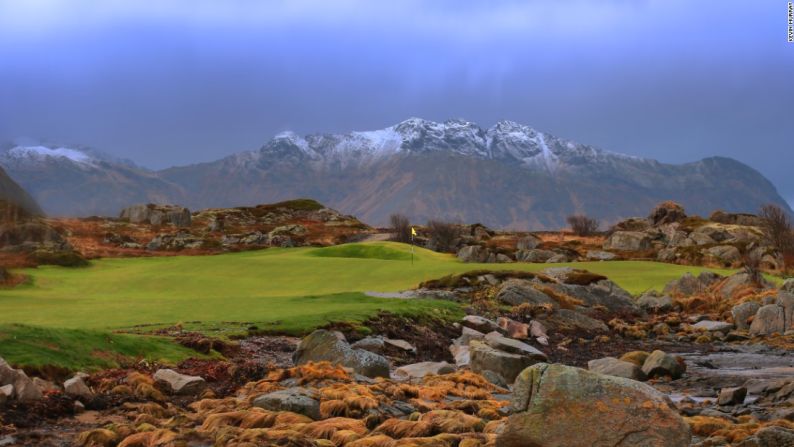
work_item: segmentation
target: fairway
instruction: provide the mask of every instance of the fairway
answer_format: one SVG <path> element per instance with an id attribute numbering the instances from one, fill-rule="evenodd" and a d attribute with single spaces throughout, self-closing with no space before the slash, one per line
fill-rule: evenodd
<path id="1" fill-rule="evenodd" d="M 696 274 L 705 268 L 638 261 L 588 262 L 565 264 L 467 264 L 459 262 L 454 256 L 416 248 L 412 263 L 409 246 L 391 242 L 374 242 L 322 248 L 271 249 L 213 256 L 104 259 L 92 262 L 90 267 L 74 269 L 47 266 L 22 271 L 32 277 L 32 283 L 9 290 L 0 290 L 0 323 L 17 323 L 64 328 L 101 329 L 129 329 L 140 324 L 148 327 L 181 323 L 188 327 L 205 330 L 223 327 L 242 329 L 252 326 L 262 329 L 299 333 L 331 321 L 362 321 L 381 310 L 411 314 L 435 311 L 449 314 L 459 312 L 455 303 L 426 300 L 403 300 L 366 297 L 361 291 L 396 291 L 414 287 L 421 281 L 475 269 L 509 269 L 537 271 L 553 266 L 571 265 L 606 275 L 634 294 L 653 288 L 657 289 L 688 271 Z"/>

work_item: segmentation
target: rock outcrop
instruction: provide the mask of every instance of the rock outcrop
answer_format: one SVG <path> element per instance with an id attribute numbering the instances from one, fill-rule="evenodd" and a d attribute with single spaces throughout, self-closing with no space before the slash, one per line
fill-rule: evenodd
<path id="1" fill-rule="evenodd" d="M 189 209 L 177 205 L 157 204 L 141 204 L 128 207 L 122 210 L 119 217 L 132 223 L 147 223 L 158 226 L 168 224 L 178 227 L 189 227 L 191 224 L 191 214 Z"/>
<path id="2" fill-rule="evenodd" d="M 555 447 L 628 446 L 689 447 L 691 437 L 690 428 L 671 406 L 663 395 L 648 385 L 633 380 L 600 374 L 564 365 L 540 363 L 522 371 L 516 380 L 512 404 L 514 414 L 510 416 L 504 430 L 497 439 L 496 447 L 519 447 L 534 446 Z"/>
<path id="3" fill-rule="evenodd" d="M 388 360 L 383 356 L 361 349 L 352 348 L 340 334 L 325 330 L 316 330 L 302 340 L 293 356 L 294 363 L 299 365 L 311 362 L 325 361 L 351 368 L 357 373 L 369 377 L 389 377 L 390 367 Z"/>

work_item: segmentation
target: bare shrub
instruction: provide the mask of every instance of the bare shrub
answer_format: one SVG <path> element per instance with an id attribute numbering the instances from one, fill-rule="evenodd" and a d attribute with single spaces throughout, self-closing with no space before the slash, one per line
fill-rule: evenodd
<path id="1" fill-rule="evenodd" d="M 771 245 L 776 249 L 782 253 L 789 253 L 794 251 L 794 232 L 790 218 L 786 211 L 777 205 L 771 204 L 762 205 L 759 215 L 761 219 L 765 235 Z"/>
<path id="2" fill-rule="evenodd" d="M 398 242 L 409 243 L 411 242 L 411 228 L 409 219 L 405 216 L 400 214 L 392 214 L 390 217 L 390 221 L 391 227 L 394 231 L 393 240 Z"/>
<path id="3" fill-rule="evenodd" d="M 436 220 L 430 220 L 427 224 L 427 229 L 430 241 L 429 240 L 429 245 L 433 247 L 435 251 L 444 252 L 454 252 L 460 239 L 461 234 L 461 230 L 460 226 L 454 223 L 447 222 Z"/>
<path id="4" fill-rule="evenodd" d="M 575 235 L 580 236 L 588 236 L 594 234 L 598 229 L 599 223 L 596 219 L 583 215 L 572 215 L 567 218 L 568 223 Z"/>
<path id="5" fill-rule="evenodd" d="M 749 277 L 749 278 L 754 284 L 759 285 L 763 284 L 763 273 L 761 269 L 762 265 L 762 254 L 757 250 L 753 250 L 749 251 L 745 251 L 742 255 L 743 270 Z"/>

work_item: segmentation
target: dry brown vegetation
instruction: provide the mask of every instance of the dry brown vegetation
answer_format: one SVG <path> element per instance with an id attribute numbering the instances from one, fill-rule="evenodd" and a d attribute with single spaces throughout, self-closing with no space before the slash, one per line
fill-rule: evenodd
<path id="1" fill-rule="evenodd" d="M 505 418 L 500 411 L 508 402 L 494 399 L 492 393 L 504 392 L 476 374 L 466 371 L 440 376 L 428 376 L 414 384 L 379 379 L 371 383 L 358 383 L 342 368 L 325 362 L 272 371 L 264 379 L 246 384 L 234 397 L 218 398 L 207 396 L 182 408 L 166 403 L 129 403 L 118 411 L 122 422 L 82 432 L 76 438 L 76 445 L 88 447 L 109 445 L 138 446 L 175 446 L 190 441 L 232 446 L 275 445 L 306 446 L 463 446 L 473 447 L 494 445 L 496 434 Z M 316 395 L 321 407 L 321 418 L 315 421 L 304 415 L 286 411 L 273 411 L 251 406 L 256 396 L 288 387 L 282 381 L 293 379 Z M 116 387 L 149 384 L 152 380 L 143 374 L 131 374 L 117 383 Z M 389 408 L 396 401 L 404 402 L 416 409 L 402 418 L 394 416 Z"/>

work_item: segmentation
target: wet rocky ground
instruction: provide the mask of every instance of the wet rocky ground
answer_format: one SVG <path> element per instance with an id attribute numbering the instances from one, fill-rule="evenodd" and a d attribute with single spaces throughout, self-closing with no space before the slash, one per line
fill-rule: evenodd
<path id="1" fill-rule="evenodd" d="M 747 318 L 744 326 L 724 308 L 734 295 L 722 296 L 729 282 L 741 295 L 741 305 L 757 296 L 757 308 L 780 306 L 786 324 L 785 292 L 746 284 L 746 278 L 709 278 L 703 292 L 678 294 L 667 309 L 663 295 L 636 300 L 601 276 L 557 269 L 538 276 L 482 273 L 452 277 L 426 285 L 413 295 L 441 296 L 461 301 L 469 314 L 461 321 L 409 319 L 385 313 L 365 323 L 366 335 L 357 327 L 337 323 L 303 338 L 255 334 L 232 343 L 204 339 L 200 334 L 167 333 L 198 351 L 222 350 L 225 360 L 188 360 L 173 368 L 143 364 L 71 378 L 68 385 L 32 381 L 41 390 L 41 398 L 25 402 L 7 398 L 0 413 L 0 445 L 83 446 L 208 446 L 212 445 L 377 446 L 433 446 L 456 447 L 537 445 L 788 446 L 794 440 L 794 332 L 759 334 L 761 312 Z M 691 285 L 691 278 L 683 278 L 670 289 Z M 703 304 L 689 311 L 686 306 L 697 300 Z"/>

